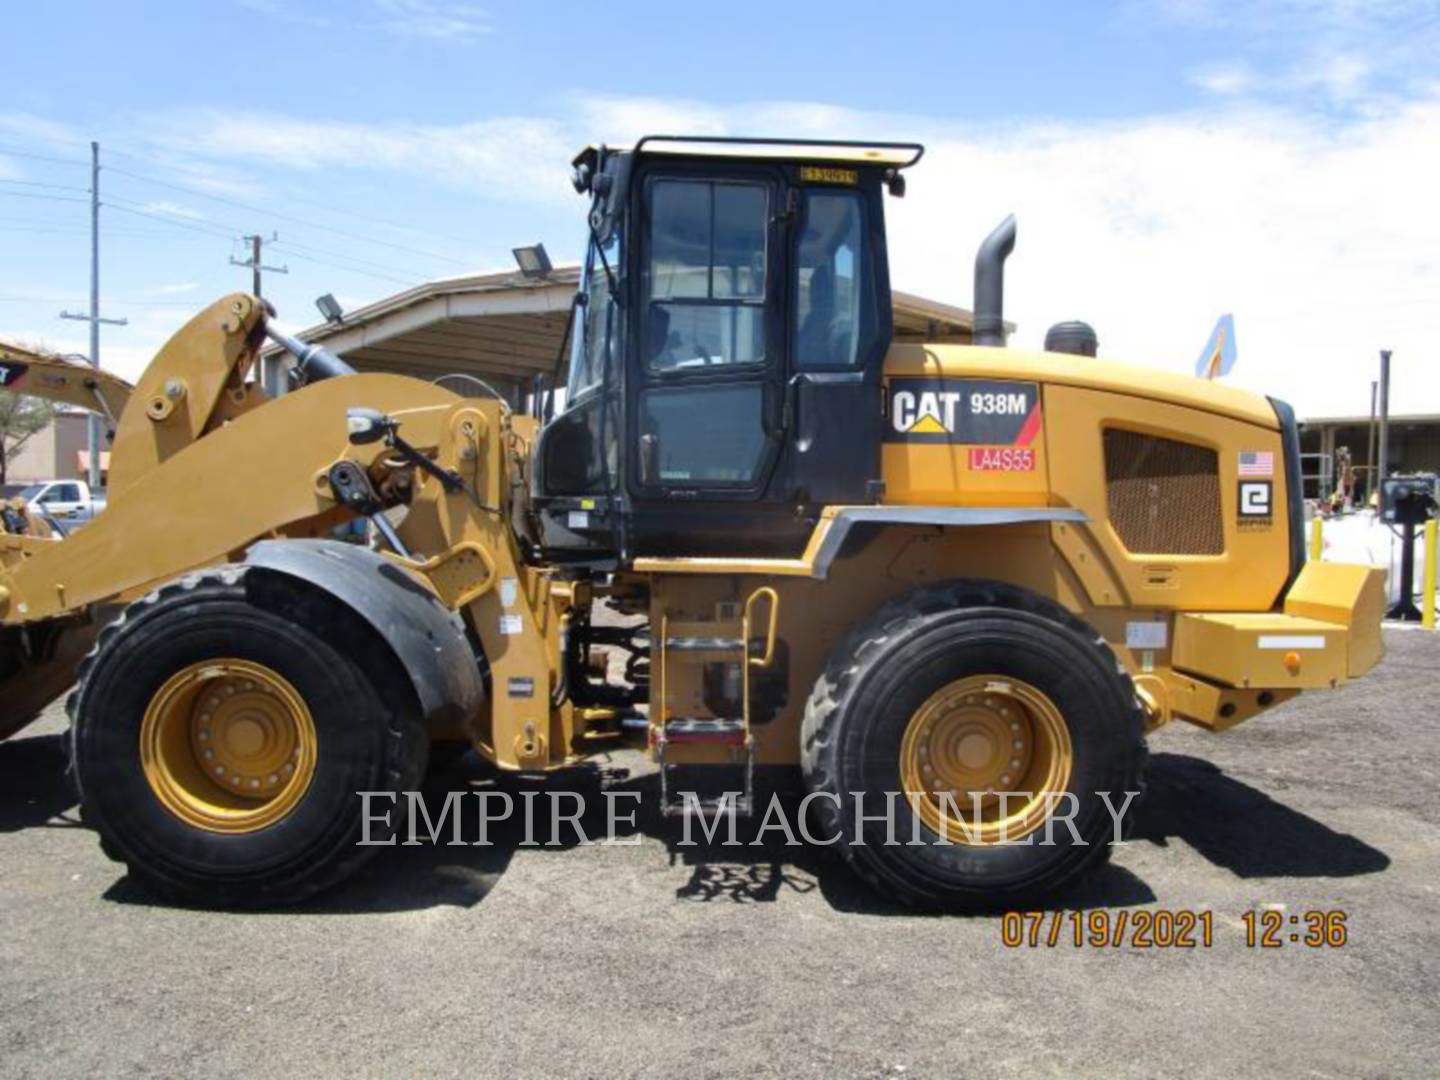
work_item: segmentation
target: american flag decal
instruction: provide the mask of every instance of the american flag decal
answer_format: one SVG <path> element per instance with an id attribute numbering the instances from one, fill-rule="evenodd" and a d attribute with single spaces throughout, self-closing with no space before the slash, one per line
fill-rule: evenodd
<path id="1" fill-rule="evenodd" d="M 1273 453 L 1268 451 L 1241 451 L 1238 456 L 1238 477 L 1273 477 L 1274 465 Z"/>

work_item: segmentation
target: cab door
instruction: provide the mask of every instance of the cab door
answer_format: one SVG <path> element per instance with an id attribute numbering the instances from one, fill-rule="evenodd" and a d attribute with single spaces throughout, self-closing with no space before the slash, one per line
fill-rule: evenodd
<path id="1" fill-rule="evenodd" d="M 783 186 L 778 168 L 736 166 L 729 169 L 655 168 L 643 174 L 639 194 L 645 236 L 639 253 L 640 293 L 628 404 L 631 417 L 629 487 L 636 503 L 724 505 L 762 500 L 779 456 L 784 364 L 782 219 L 777 213 Z"/>
<path id="2" fill-rule="evenodd" d="M 883 417 L 881 379 L 884 357 L 892 335 L 892 318 L 879 184 L 852 169 L 798 167 L 792 230 L 785 414 L 786 444 L 775 484 L 781 498 L 806 507 L 873 502 L 878 498 Z"/>

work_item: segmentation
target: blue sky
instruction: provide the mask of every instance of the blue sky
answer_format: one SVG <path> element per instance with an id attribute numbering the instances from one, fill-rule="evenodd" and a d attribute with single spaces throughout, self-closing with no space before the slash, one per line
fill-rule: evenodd
<path id="1" fill-rule="evenodd" d="M 1397 402 L 1406 412 L 1440 408 L 1434 351 L 1440 341 L 1440 67 L 1440 2 L 1330 0 L 1130 0 L 1120 3 L 677 4 L 455 3 L 445 0 L 123 2 L 19 5 L 7 12 L 6 89 L 0 108 L 0 335 L 77 350 L 85 327 L 55 317 L 84 303 L 88 268 L 84 160 L 91 137 L 103 144 L 103 306 L 132 324 L 104 331 L 103 361 L 130 374 L 198 306 L 249 281 L 227 263 L 242 232 L 279 233 L 267 260 L 288 265 L 266 288 L 292 326 L 314 322 L 313 297 L 329 290 L 349 308 L 427 278 L 509 265 L 510 247 L 542 238 L 559 262 L 579 255 L 581 203 L 566 184 L 569 155 L 588 140 L 624 141 L 650 130 L 921 139 L 931 148 L 903 203 L 890 203 L 896 285 L 967 306 L 974 244 L 1011 209 L 1022 223 L 1008 294 L 1022 345 L 1037 345 L 1050 321 L 1079 316 L 1095 322 L 1107 355 L 1187 371 L 1217 314 L 1236 312 L 1240 383 L 1293 398 L 1307 413 L 1364 412 L 1378 347 L 1396 349 Z"/>

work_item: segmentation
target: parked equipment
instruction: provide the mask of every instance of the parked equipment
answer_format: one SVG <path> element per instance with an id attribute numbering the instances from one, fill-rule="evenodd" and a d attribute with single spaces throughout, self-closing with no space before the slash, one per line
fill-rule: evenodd
<path id="1" fill-rule="evenodd" d="M 344 361 L 308 346 L 298 390 L 271 400 L 249 376 L 268 329 L 261 300 L 230 295 L 198 315 L 154 359 L 117 426 L 107 512 L 89 528 L 0 569 L 5 640 L 92 620 L 98 604 L 125 604 L 81 665 L 69 705 L 73 759 L 85 817 L 134 875 L 177 897 L 225 905 L 295 901 L 345 877 L 404 817 L 363 822 L 357 792 L 402 792 L 417 783 L 430 737 L 460 734 L 499 769 L 550 772 L 634 741 L 655 753 L 666 814 L 758 811 L 757 774 L 791 775 L 813 794 L 814 830 L 877 889 L 927 909 L 1033 901 L 1107 858 L 1115 809 L 1143 785 L 1146 733 L 1176 717 L 1222 731 L 1307 688 L 1334 687 L 1378 662 L 1384 575 L 1368 567 L 1305 562 L 1297 429 L 1289 407 L 1224 385 L 1063 353 L 1011 351 L 1001 305 L 1004 261 L 1016 241 L 1013 218 L 986 240 L 976 264 L 976 346 L 894 344 L 883 203 L 923 152 L 919 146 L 649 137 L 628 151 L 589 147 L 575 161 L 575 188 L 589 198 L 589 246 L 573 323 L 564 409 L 546 423 L 555 388 L 537 384 L 528 416 L 498 398 L 467 399 L 415 378 L 352 373 Z M 378 551 L 324 538 L 360 515 L 385 538 Z M 627 652 L 629 679 L 607 677 L 601 655 Z M 624 628 L 594 618 L 602 605 L 648 621 Z"/>

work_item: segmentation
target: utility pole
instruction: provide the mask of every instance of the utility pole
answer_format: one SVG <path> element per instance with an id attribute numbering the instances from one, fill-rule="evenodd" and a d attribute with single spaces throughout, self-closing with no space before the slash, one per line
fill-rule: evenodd
<path id="1" fill-rule="evenodd" d="M 252 294 L 258 297 L 262 296 L 262 271 L 284 274 L 288 274 L 288 266 L 274 266 L 262 265 L 262 249 L 265 239 L 257 233 L 242 239 L 250 245 L 251 253 L 250 258 L 242 260 L 231 256 L 230 261 L 231 265 L 252 269 Z M 273 232 L 269 242 L 275 242 L 279 236 Z"/>
<path id="2" fill-rule="evenodd" d="M 263 264 L 262 251 L 265 240 L 259 233 L 242 238 L 250 247 L 250 257 L 243 260 L 230 256 L 230 264 L 252 270 L 252 294 L 257 297 L 262 297 L 262 271 L 284 274 L 288 273 L 288 266 L 268 266 Z M 274 362 L 262 357 L 259 361 L 259 376 L 261 384 L 267 392 L 276 395 L 283 392 L 283 380 L 279 379 L 274 368 Z M 275 242 L 279 235 L 272 231 L 271 242 Z"/>
<path id="3" fill-rule="evenodd" d="M 1372 380 L 1370 386 L 1370 420 L 1368 434 L 1368 450 L 1367 455 L 1368 477 L 1366 488 L 1366 504 L 1370 500 L 1372 493 L 1378 489 L 1378 472 L 1376 464 L 1376 450 L 1378 394 L 1378 382 Z"/>
<path id="4" fill-rule="evenodd" d="M 1389 442 L 1389 410 L 1391 355 L 1391 350 L 1380 350 L 1380 357 L 1378 453 L 1377 488 L 1378 495 L 1377 510 L 1383 514 L 1385 501 L 1383 485 L 1387 474 Z"/>
<path id="5" fill-rule="evenodd" d="M 89 315 L 62 311 L 60 318 L 85 321 L 90 323 L 89 358 L 93 367 L 99 369 L 99 333 L 101 323 L 124 326 L 129 320 L 101 318 L 99 312 L 99 175 L 100 171 L 98 142 L 92 140 L 91 215 L 91 271 Z M 88 419 L 88 445 L 89 459 L 88 482 L 91 489 L 99 488 L 101 479 L 101 456 L 100 417 L 92 411 Z"/>

